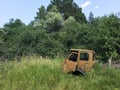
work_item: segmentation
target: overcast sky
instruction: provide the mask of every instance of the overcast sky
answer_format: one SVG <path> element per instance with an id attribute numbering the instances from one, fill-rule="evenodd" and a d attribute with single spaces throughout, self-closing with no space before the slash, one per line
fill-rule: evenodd
<path id="1" fill-rule="evenodd" d="M 30 23 L 30 21 L 34 20 L 35 15 L 36 17 L 36 12 L 37 12 L 39 7 L 42 5 L 44 5 L 46 8 L 50 2 L 50 0 L 0 0 L 0 27 L 2 27 L 5 23 L 9 22 L 9 19 L 14 18 L 12 19 L 17 19 L 17 18 L 22 20 L 22 22 L 24 22 L 26 24 Z M 108 15 L 112 13 L 118 13 L 120 10 L 120 0 L 73 0 L 80 6 L 78 7 L 82 7 L 83 14 L 84 12 L 87 18 L 88 18 L 90 12 L 92 11 L 95 17 L 100 16 Z"/>

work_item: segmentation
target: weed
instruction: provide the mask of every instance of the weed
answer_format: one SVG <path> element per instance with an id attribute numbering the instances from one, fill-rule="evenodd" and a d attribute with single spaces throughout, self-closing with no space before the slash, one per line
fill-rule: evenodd
<path id="1" fill-rule="evenodd" d="M 93 68 L 90 72 L 87 72 L 85 76 L 75 76 L 71 74 L 63 74 L 61 70 L 61 63 L 63 59 L 61 58 L 53 59 L 44 59 L 42 60 L 38 58 L 34 58 L 30 60 L 26 59 L 22 59 L 21 61 L 11 61 L 0 65 L 0 90 L 119 90 L 120 88 L 120 70 L 115 69 L 111 68 L 103 68 L 98 62 Z"/>

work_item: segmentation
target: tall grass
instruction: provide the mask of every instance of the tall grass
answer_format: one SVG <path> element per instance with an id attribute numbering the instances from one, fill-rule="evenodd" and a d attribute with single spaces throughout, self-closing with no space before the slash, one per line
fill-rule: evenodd
<path id="1" fill-rule="evenodd" d="M 69 74 L 63 74 L 61 68 L 61 63 L 63 59 L 64 58 L 58 59 L 42 59 L 42 60 L 38 58 L 34 58 L 30 59 L 23 59 L 20 61 L 15 61 L 5 62 L 4 64 L 0 64 L 0 90 L 120 90 L 120 70 L 115 69 L 111 68 L 103 68 L 100 64 L 96 64 L 93 69 L 84 76 L 76 76 Z"/>

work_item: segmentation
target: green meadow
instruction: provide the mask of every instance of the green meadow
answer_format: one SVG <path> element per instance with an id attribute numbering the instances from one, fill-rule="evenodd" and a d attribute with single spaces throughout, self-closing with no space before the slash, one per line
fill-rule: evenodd
<path id="1" fill-rule="evenodd" d="M 120 70 L 107 67 L 102 67 L 100 63 L 96 63 L 89 73 L 88 71 L 85 76 L 75 76 L 71 74 L 64 74 L 61 69 L 61 64 L 64 59 L 63 58 L 49 59 L 41 59 L 37 57 L 32 57 L 34 58 L 24 58 L 20 60 L 22 61 L 11 61 L 1 62 L 0 65 L 0 90 L 120 90 Z"/>

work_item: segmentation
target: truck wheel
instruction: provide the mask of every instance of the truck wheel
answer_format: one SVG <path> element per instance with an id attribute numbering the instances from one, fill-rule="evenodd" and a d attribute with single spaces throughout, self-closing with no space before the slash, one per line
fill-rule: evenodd
<path id="1" fill-rule="evenodd" d="M 84 71 L 80 69 L 76 69 L 76 72 L 80 72 L 78 73 L 83 76 L 85 75 L 85 71 Z"/>

